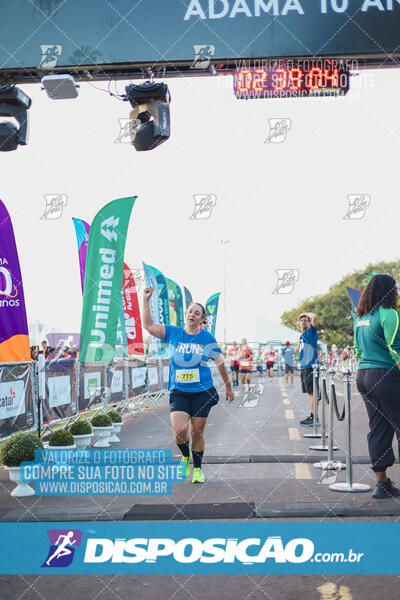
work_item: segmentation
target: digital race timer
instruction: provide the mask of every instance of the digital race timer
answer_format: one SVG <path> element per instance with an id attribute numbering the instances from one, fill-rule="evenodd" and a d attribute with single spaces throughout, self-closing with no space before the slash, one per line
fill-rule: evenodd
<path id="1" fill-rule="evenodd" d="M 234 70 L 234 93 L 238 99 L 325 96 L 338 96 L 345 95 L 349 89 L 349 71 L 341 65 L 336 65 L 330 61 L 320 61 L 316 64 L 312 60 L 297 64 L 280 64 L 276 66 L 263 65 L 256 67 L 243 67 Z"/>

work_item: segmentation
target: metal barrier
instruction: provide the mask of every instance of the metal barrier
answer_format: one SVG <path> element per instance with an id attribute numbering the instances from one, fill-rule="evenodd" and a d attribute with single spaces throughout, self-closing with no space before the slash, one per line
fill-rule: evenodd
<path id="1" fill-rule="evenodd" d="M 303 434 L 303 438 L 321 438 L 321 433 L 318 433 L 318 429 L 319 425 L 318 420 L 318 406 L 321 399 L 321 394 L 319 386 L 319 364 L 312 364 L 313 374 L 313 413 L 314 417 L 313 422 L 313 432 L 308 434 Z"/>
<path id="2" fill-rule="evenodd" d="M 352 450 L 351 429 L 351 390 L 350 386 L 351 380 L 351 369 L 346 369 L 344 374 L 345 388 L 345 414 L 346 436 L 346 482 L 341 482 L 332 484 L 328 487 L 333 491 L 344 492 L 363 492 L 371 490 L 371 486 L 366 484 L 354 483 L 353 478 Z"/>
<path id="3" fill-rule="evenodd" d="M 31 362 L 0 363 L 0 439 L 3 440 L 20 431 L 24 430 L 29 431 L 34 430 L 36 426 L 35 419 L 35 398 L 36 396 L 34 374 Z"/>
<path id="4" fill-rule="evenodd" d="M 74 359 L 64 359 L 45 361 L 42 354 L 38 363 L 26 362 L 0 364 L 0 397 L 5 399 L 0 405 L 0 439 L 5 439 L 22 430 L 37 430 L 38 435 L 42 437 L 60 426 L 67 428 L 70 423 L 80 418 L 88 420 L 88 414 L 92 418 L 94 414 L 107 411 L 112 404 L 120 413 L 126 412 L 136 416 L 152 406 L 158 407 L 167 397 L 168 365 L 165 359 L 151 359 L 144 361 L 133 359 L 124 359 L 116 360 L 109 367 L 97 364 L 82 364 Z"/>
<path id="5" fill-rule="evenodd" d="M 326 404 L 329 404 L 329 400 L 327 392 L 326 383 L 326 369 L 325 365 L 322 365 L 320 371 L 321 371 L 322 387 L 322 393 L 319 394 L 320 399 L 321 413 L 321 444 L 317 445 L 313 445 L 309 447 L 309 449 L 319 451 L 329 451 L 329 433 L 327 437 L 326 430 L 326 409 L 325 411 Z M 331 447 L 331 453 L 338 448 Z M 318 382 L 318 375 L 316 372 L 315 377 Z M 327 446 L 326 439 L 328 436 L 328 444 Z M 331 433 L 333 436 L 333 429 L 331 429 Z M 330 420 L 328 424 L 332 425 Z"/>
<path id="6" fill-rule="evenodd" d="M 322 449 L 327 449 L 328 453 L 327 460 L 314 463 L 314 467 L 323 469 L 324 470 L 340 470 L 345 468 L 345 465 L 340 461 L 335 461 L 333 457 L 333 452 L 339 449 L 334 444 L 334 410 L 336 411 L 336 415 L 339 421 L 343 421 L 344 417 L 345 409 L 343 409 L 342 417 L 339 413 L 337 406 L 335 387 L 335 369 L 331 368 L 329 372 L 331 376 L 330 381 L 330 393 L 328 398 L 326 387 L 326 369 L 325 372 L 325 379 L 323 379 L 323 404 L 324 402 L 323 413 L 325 408 L 325 403 L 327 403 L 329 407 L 328 428 L 328 446 Z"/>

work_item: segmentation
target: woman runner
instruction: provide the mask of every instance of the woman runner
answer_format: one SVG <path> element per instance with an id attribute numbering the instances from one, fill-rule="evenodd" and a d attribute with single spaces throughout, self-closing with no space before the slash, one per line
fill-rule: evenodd
<path id="1" fill-rule="evenodd" d="M 149 301 L 153 291 L 152 287 L 144 289 L 143 310 L 143 326 L 152 335 L 169 343 L 171 354 L 168 390 L 170 390 L 170 414 L 175 440 L 182 454 L 181 468 L 188 478 L 190 471 L 189 460 L 193 459 L 192 483 L 203 483 L 205 478 L 201 467 L 204 449 L 204 430 L 210 410 L 220 399 L 213 385 L 210 369 L 207 364 L 209 359 L 213 359 L 226 386 L 226 398 L 229 403 L 234 399 L 233 388 L 224 361 L 221 350 L 214 337 L 202 327 L 207 321 L 205 309 L 200 303 L 192 303 L 185 312 L 186 323 L 184 328 L 168 325 L 154 323 L 151 315 Z M 189 432 L 191 441 L 191 452 L 189 448 Z"/>
<path id="2" fill-rule="evenodd" d="M 356 356 L 360 361 L 357 373 L 357 388 L 365 403 L 369 419 L 368 445 L 372 467 L 376 477 L 377 483 L 373 497 L 379 499 L 400 496 L 400 491 L 386 475 L 386 470 L 394 464 L 395 458 L 392 447 L 394 435 L 400 440 L 400 339 L 399 316 L 396 310 L 398 298 L 398 293 L 395 279 L 387 274 L 378 274 L 371 279 L 362 294 L 356 310 L 356 317 L 354 325 L 354 345 Z"/>

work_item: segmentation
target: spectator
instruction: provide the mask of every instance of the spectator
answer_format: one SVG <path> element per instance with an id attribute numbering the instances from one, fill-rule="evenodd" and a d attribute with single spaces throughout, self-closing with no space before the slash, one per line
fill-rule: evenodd
<path id="1" fill-rule="evenodd" d="M 314 420 L 317 416 L 313 414 L 313 364 L 318 364 L 318 317 L 313 313 L 302 313 L 299 318 L 299 325 L 302 332 L 300 336 L 299 347 L 299 359 L 301 366 L 301 378 L 302 392 L 309 395 L 311 411 L 310 415 L 299 423 L 304 426 L 313 426 Z"/>
<path id="2" fill-rule="evenodd" d="M 386 471 L 395 461 L 392 445 L 395 433 L 400 443 L 400 340 L 399 315 L 396 310 L 398 298 L 396 280 L 388 274 L 376 274 L 368 283 L 363 291 L 357 307 L 354 323 L 354 344 L 356 355 L 360 360 L 357 373 L 357 388 L 364 401 L 369 419 L 368 447 L 372 466 L 377 482 L 373 497 L 377 499 L 400 496 L 400 491 L 387 476 Z"/>
<path id="3" fill-rule="evenodd" d="M 32 361 L 36 361 L 38 360 L 39 352 L 39 346 L 35 345 L 33 347 L 32 345 L 30 349 L 31 351 L 31 359 Z"/>

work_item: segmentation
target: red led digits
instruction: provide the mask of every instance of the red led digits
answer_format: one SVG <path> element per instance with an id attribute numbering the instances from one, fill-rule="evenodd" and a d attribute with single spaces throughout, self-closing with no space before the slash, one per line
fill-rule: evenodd
<path id="1" fill-rule="evenodd" d="M 288 66 L 278 65 L 280 66 L 248 67 L 236 69 L 234 80 L 235 95 L 239 98 L 250 98 L 305 97 L 335 95 L 345 95 L 349 89 L 349 70 L 322 65 L 322 68 L 312 61 L 307 61 L 307 66 L 297 63 Z"/>
<path id="2" fill-rule="evenodd" d="M 254 79 L 253 83 L 252 88 L 255 92 L 263 92 L 265 88 L 265 84 L 267 80 L 267 73 L 266 69 L 262 68 L 256 68 L 254 71 Z"/>
<path id="3" fill-rule="evenodd" d="M 326 83 L 326 87 L 336 88 L 339 87 L 339 73 L 338 69 L 333 69 L 333 71 L 328 71 L 330 70 L 326 69 L 324 71 L 324 78 Z"/>
<path id="4" fill-rule="evenodd" d="M 302 86 L 303 78 L 304 74 L 302 70 L 300 68 L 296 67 L 291 69 L 290 68 L 289 75 L 289 90 L 293 91 L 296 90 L 300 90 Z"/>
<path id="5" fill-rule="evenodd" d="M 306 87 L 307 87 L 312 90 L 317 90 L 321 88 L 322 86 L 322 69 L 318 67 L 312 67 L 307 74 L 305 80 Z"/>
<path id="6" fill-rule="evenodd" d="M 282 91 L 286 88 L 287 80 L 287 76 L 288 74 L 286 69 L 282 68 L 279 68 L 274 70 L 273 77 L 272 76 L 273 83 L 273 87 L 275 91 Z"/>
<path id="7" fill-rule="evenodd" d="M 238 72 L 237 79 L 237 88 L 239 92 L 248 92 L 251 90 L 253 75 L 251 70 L 249 69 L 242 69 Z"/>

